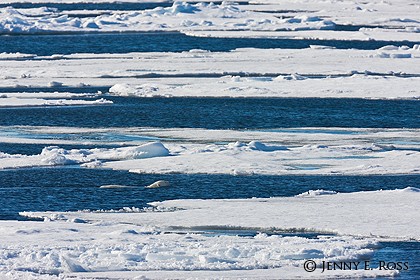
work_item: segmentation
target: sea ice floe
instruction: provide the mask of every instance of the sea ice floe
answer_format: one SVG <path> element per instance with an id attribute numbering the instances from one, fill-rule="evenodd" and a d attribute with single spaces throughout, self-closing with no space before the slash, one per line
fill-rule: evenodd
<path id="1" fill-rule="evenodd" d="M 247 5 L 237 5 L 231 2 L 224 2 L 219 5 L 208 3 L 199 3 L 193 4 L 175 1 L 171 7 L 159 7 L 152 9 L 140 11 L 119 11 L 104 13 L 97 12 L 83 17 L 74 17 L 71 12 L 63 12 L 50 8 L 25 9 L 1 8 L 0 19 L 0 31 L 7 33 L 59 32 L 158 31 L 209 32 L 208 36 L 215 36 L 215 31 L 219 31 L 220 36 L 231 36 L 231 32 L 240 31 L 246 37 L 259 37 L 274 36 L 292 38 L 314 38 L 323 39 L 326 30 L 334 30 L 337 25 L 361 26 L 359 30 L 334 32 L 345 39 L 359 39 L 368 40 L 374 38 L 381 41 L 384 33 L 388 33 L 388 39 L 400 40 L 400 32 L 415 39 L 415 34 L 418 30 L 420 20 L 412 7 L 417 4 L 413 1 L 401 1 L 384 4 L 378 1 L 370 2 L 368 8 L 355 2 L 337 3 L 333 8 L 323 1 L 292 1 L 276 2 L 269 5 L 258 5 L 259 3 L 251 2 Z M 316 32 L 310 35 L 303 33 L 307 30 Z M 296 30 L 297 34 L 287 33 Z M 248 31 L 256 33 L 251 35 Z M 275 35 L 270 35 L 270 31 Z"/>
<path id="2" fill-rule="evenodd" d="M 340 146 L 308 145 L 296 147 L 286 147 L 282 145 L 268 145 L 259 142 L 251 141 L 250 143 L 234 142 L 225 145 L 175 144 L 165 144 L 174 156 L 163 158 L 153 158 L 141 160 L 131 160 L 108 162 L 104 163 L 104 167 L 119 170 L 128 170 L 134 173 L 151 173 L 156 174 L 169 173 L 203 174 L 217 174 L 250 175 L 255 174 L 266 175 L 307 174 L 360 174 L 420 174 L 419 158 L 420 152 L 415 150 L 409 152 L 393 148 L 389 146 L 363 145 L 344 145 Z M 404 164 L 401 164 L 401 159 L 404 159 Z"/>
<path id="3" fill-rule="evenodd" d="M 80 106 L 80 105 L 84 106 L 89 105 L 89 106 L 96 105 L 106 105 L 113 104 L 113 102 L 109 100 L 102 98 L 94 100 L 88 100 L 66 99 L 46 99 L 40 98 L 36 95 L 32 95 L 32 98 L 25 98 L 24 96 L 20 97 L 14 97 L 13 94 L 3 94 L 0 100 L 0 107 L 23 107 L 46 106 Z M 11 97 L 8 96 L 11 95 Z"/>
<path id="4" fill-rule="evenodd" d="M 196 233 L 174 232 L 159 232 L 152 228 L 129 224 L 109 222 L 96 223 L 81 219 L 82 223 L 58 221 L 52 222 L 31 222 L 19 223 L 11 221 L 0 221 L 2 239 L 5 245 L 0 248 L 0 259 L 3 268 L 0 272 L 0 276 L 17 278 L 57 279 L 88 273 L 82 277 L 94 277 L 103 273 L 110 275 L 117 272 L 120 276 L 129 275 L 139 277 L 144 274 L 148 275 L 149 271 L 168 271 L 186 277 L 195 271 L 200 271 L 206 275 L 234 269 L 236 276 L 252 271 L 261 272 L 255 269 L 263 269 L 272 276 L 281 271 L 292 277 L 305 275 L 302 265 L 306 258 L 311 258 L 320 264 L 324 260 L 355 260 L 372 256 L 377 243 L 375 239 L 362 239 L 345 236 L 327 236 L 314 239 L 299 237 L 284 237 L 277 235 L 271 236 L 261 233 L 253 237 L 245 237 L 221 234 L 214 236 Z M 370 275 L 390 275 L 375 269 Z M 328 272 L 333 276 L 338 273 Z"/>
<path id="5" fill-rule="evenodd" d="M 389 46 L 376 50 L 349 50 L 318 48 L 312 47 L 308 49 L 237 49 L 230 52 L 204 52 L 158 53 L 102 54 L 76 54 L 63 56 L 58 64 L 51 64 L 52 56 L 22 61 L 22 55 L 13 54 L 5 60 L 0 60 L 0 67 L 5 70 L 0 74 L 5 88 L 20 88 L 23 93 L 31 88 L 47 88 L 51 82 L 56 81 L 68 87 L 83 87 L 84 91 L 88 90 L 87 84 L 93 87 L 109 87 L 109 95 L 151 97 L 157 96 L 176 97 L 282 97 L 286 98 L 293 97 L 370 98 L 418 98 L 420 94 L 418 84 L 420 79 L 417 67 L 420 54 L 415 45 L 413 48 Z M 67 73 L 59 77 L 56 73 Z M 108 64 L 114 65 L 110 71 Z"/>
<path id="6" fill-rule="evenodd" d="M 159 142 L 152 142 L 137 146 L 117 148 L 74 149 L 68 150 L 55 146 L 45 147 L 39 155 L 13 155 L 2 153 L 0 153 L 0 169 L 9 168 L 29 167 L 40 166 L 50 166 L 74 164 L 84 164 L 85 167 L 102 167 L 101 161 L 115 161 L 133 159 L 142 159 L 154 157 L 164 157 L 169 155 L 168 149 Z"/>
<path id="7" fill-rule="evenodd" d="M 46 127 L 16 127 L 15 137 L 10 137 L 10 133 L 13 129 L 8 128 L 0 138 L 2 142 L 10 143 L 69 144 L 85 144 L 96 145 L 94 141 L 88 142 L 85 137 L 78 141 L 65 140 L 67 134 L 89 133 L 109 135 L 110 139 L 116 139 L 107 144 L 121 145 L 130 147 L 85 149 L 64 149 L 57 146 L 48 146 L 38 155 L 20 155 L 1 153 L 0 169 L 11 168 L 75 164 L 88 168 L 109 168 L 137 173 L 167 174 L 174 173 L 197 174 L 267 175 L 340 174 L 352 175 L 373 174 L 418 174 L 420 170 L 419 162 L 418 133 L 416 129 L 409 130 L 399 129 L 364 129 L 314 128 L 284 129 L 269 131 L 240 131 L 228 130 L 132 128 L 89 129 L 83 128 L 77 132 L 74 128 Z M 163 143 L 157 142 L 145 143 L 143 139 L 174 139 Z M 119 140 L 118 134 L 123 134 L 128 141 Z M 37 139 L 37 133 L 42 133 L 42 139 Z M 232 139 L 242 139 L 236 142 Z M 258 141 L 251 139 L 263 139 Z"/>
<path id="8" fill-rule="evenodd" d="M 403 189 L 371 191 L 350 193 L 328 193 L 319 190 L 308 192 L 316 195 L 302 195 L 291 197 L 258 198 L 246 199 L 174 200 L 150 203 L 150 205 L 159 208 L 159 213 L 152 211 L 145 211 L 140 213 L 126 212 L 28 212 L 20 214 L 30 217 L 54 219 L 58 215 L 62 221 L 77 218 L 89 221 L 104 221 L 133 224 L 161 228 L 177 228 L 202 230 L 209 229 L 241 229 L 268 230 L 301 231 L 333 233 L 358 236 L 383 238 L 387 240 L 420 240 L 419 226 L 413 225 L 413 221 L 420 219 L 417 206 L 420 193 L 419 189 L 414 187 L 408 187 Z"/>
<path id="9" fill-rule="evenodd" d="M 0 221 L 0 228 L 4 245 L 0 247 L 0 259 L 4 268 L 0 273 L 19 278 L 47 273 L 59 276 L 73 276 L 98 277 L 125 276 L 129 278 L 142 276 L 169 277 L 175 274 L 181 277 L 201 277 L 207 275 L 226 277 L 226 275 L 271 278 L 280 273 L 288 278 L 303 278 L 308 275 L 303 268 L 304 262 L 310 259 L 321 269 L 323 261 L 369 261 L 380 246 L 379 241 L 389 241 L 420 240 L 420 229 L 413 221 L 420 219 L 417 207 L 420 192 L 418 188 L 408 187 L 404 189 L 348 193 L 337 193 L 320 190 L 309 191 L 310 195 L 286 197 L 241 199 L 175 200 L 149 203 L 159 211 L 149 211 L 133 208 L 109 211 L 51 212 L 22 212 L 23 217 L 44 218 L 44 222 L 28 222 Z M 366 270 L 331 271 L 318 269 L 310 274 L 316 278 L 396 276 L 399 272 L 378 269 Z M 282 236 L 282 232 L 310 232 L 319 233 L 315 239 L 295 236 Z M 242 230 L 254 231 L 256 235 L 244 236 L 231 234 Z M 170 270 L 170 275 L 163 271 Z M 266 234 L 274 232 L 278 235 Z"/>

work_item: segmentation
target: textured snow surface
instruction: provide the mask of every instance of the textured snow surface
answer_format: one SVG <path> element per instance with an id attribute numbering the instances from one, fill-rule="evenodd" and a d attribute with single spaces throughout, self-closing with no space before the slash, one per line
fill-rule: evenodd
<path id="1" fill-rule="evenodd" d="M 33 53 L 0 53 L 0 106 L 6 112 L 17 110 L 4 107 L 112 105 L 110 95 L 128 97 L 238 97 L 410 99 L 420 99 L 420 3 L 416 0 L 369 1 L 353 0 L 253 0 L 241 6 L 229 1 L 219 5 L 203 1 L 185 3 L 177 1 L 149 0 L 146 2 L 171 2 L 171 7 L 135 11 L 113 10 L 70 10 L 42 7 L 25 9 L 8 7 L 0 7 L 0 33 L 4 35 L 106 32 L 178 32 L 198 37 L 306 39 L 371 41 L 384 40 L 395 43 L 375 50 L 339 49 L 315 44 L 306 49 L 265 49 L 244 48 L 222 53 L 196 49 L 187 52 L 104 54 L 86 53 L 44 56 Z M 316 189 L 291 197 L 232 199 L 156 201 L 144 209 L 132 207 L 111 210 L 67 212 L 21 212 L 24 217 L 39 218 L 44 221 L 0 221 L 0 279 L 138 279 L 159 278 L 290 279 L 328 279 L 398 276 L 398 271 L 377 270 L 316 271 L 308 274 L 303 267 L 305 260 L 312 259 L 319 267 L 323 261 L 368 261 L 380 247 L 380 241 L 420 241 L 419 186 L 402 186 L 396 190 L 345 193 Z M 138 173 L 230 174 L 237 176 L 258 174 L 281 175 L 323 175 L 420 174 L 420 129 L 313 127 L 265 130 L 222 130 L 140 127 L 100 128 L 37 126 L 0 126 L 0 143 L 39 144 L 45 147 L 34 155 L 11 154 L 0 151 L 0 169 L 43 167 L 73 165 L 85 168 L 107 168 Z M 0 3 L 110 3 L 114 0 L 5 0 Z M 103 185 L 102 189 L 129 187 L 121 185 Z M 96 92 L 95 87 L 109 88 L 108 92 Z M 398 47 L 404 40 L 418 43 Z M 64 148 L 60 145 L 78 145 L 78 149 Z M 81 149 L 84 144 L 103 147 Z M 68 92 L 73 88 L 86 93 L 78 94 Z M 165 192 L 165 188 L 156 188 L 155 192 Z"/>
<path id="2" fill-rule="evenodd" d="M 280 19 L 272 15 L 249 11 L 241 10 L 239 6 L 225 2 L 220 5 L 209 3 L 201 3 L 193 4 L 175 1 L 171 7 L 166 8 L 158 7 L 154 9 L 141 11 L 114 12 L 109 15 L 102 15 L 94 17 L 80 18 L 63 15 L 59 16 L 50 9 L 16 9 L 9 7 L 1 8 L 0 31 L 7 33 L 33 33 L 45 31 L 62 31 L 66 32 L 87 31 L 167 31 L 194 30 L 223 30 L 227 29 L 240 30 L 246 29 L 255 30 L 275 30 L 279 28 L 284 28 L 288 30 L 305 29 L 330 29 L 334 27 L 334 22 L 314 16 L 298 16 L 291 19 Z"/>
<path id="3" fill-rule="evenodd" d="M 95 100 L 91 101 L 87 100 L 55 99 L 30 98 L 20 97 L 5 97 L 5 94 L 0 100 L 0 107 L 21 107 L 44 106 L 58 106 L 91 105 L 112 104 L 113 102 L 102 98 Z"/>
<path id="4" fill-rule="evenodd" d="M 117 160 L 134 159 L 156 157 L 163 157 L 168 155 L 169 151 L 159 142 L 153 142 L 138 146 L 108 149 L 104 148 L 88 149 L 77 149 L 67 150 L 54 146 L 45 147 L 39 155 L 33 155 L 29 156 L 25 155 L 11 155 L 0 152 L 0 169 L 9 168 L 44 166 L 51 166 L 75 164 L 81 164 L 86 167 L 97 167 L 102 165 L 100 160 L 105 160 L 110 161 Z"/>
<path id="5" fill-rule="evenodd" d="M 239 49 L 229 52 L 210 52 L 203 50 L 192 50 L 188 52 L 176 53 L 83 54 L 77 54 L 32 58 L 21 60 L 23 54 L 3 54 L 4 59 L 0 59 L 0 66 L 3 70 L 0 75 L 2 88 L 21 88 L 23 92 L 30 87 L 82 87 L 87 89 L 91 86 L 108 87 L 111 95 L 149 97 L 157 96 L 254 97 L 286 97 L 387 98 L 419 98 L 420 79 L 418 67 L 420 56 L 418 44 L 412 48 L 404 47 L 396 47 L 391 45 L 375 50 L 343 50 L 320 46 L 313 46 L 307 49 L 292 50 L 288 49 Z M 13 96 L 6 92 L 4 96 Z"/>
<path id="6" fill-rule="evenodd" d="M 331 236 L 314 239 L 295 237 L 270 236 L 261 233 L 253 237 L 243 237 L 232 235 L 211 236 L 202 234 L 171 231 L 152 232 L 150 228 L 134 224 L 130 225 L 105 221 L 88 223 L 78 218 L 67 222 L 0 222 L 0 227 L 2 234 L 2 244 L 0 248 L 0 260 L 2 264 L 0 276 L 9 279 L 61 279 L 65 277 L 79 277 L 91 279 L 97 277 L 132 279 L 143 275 L 161 278 L 171 278 L 175 275 L 182 278 L 193 276 L 201 278 L 213 274 L 215 277 L 249 275 L 254 277 L 264 275 L 274 276 L 280 274 L 293 278 L 307 275 L 302 266 L 305 259 L 310 258 L 320 263 L 324 260 L 356 260 L 371 256 L 377 246 L 375 239 L 369 238 L 364 240 L 347 236 L 337 237 Z M 345 271 L 344 275 L 393 275 L 396 273 L 376 270 L 360 271 Z M 344 274 L 331 271 L 328 276 L 332 277 Z M 319 278 L 321 273 L 314 273 Z"/>
<path id="7" fill-rule="evenodd" d="M 420 192 L 417 188 L 408 187 L 404 189 L 353 193 L 335 193 L 319 190 L 288 198 L 261 198 L 230 200 L 178 200 L 150 203 L 160 211 L 120 212 L 115 213 L 91 212 L 25 212 L 20 215 L 44 218 L 45 222 L 0 222 L 3 241 L 0 257 L 8 271 L 5 275 L 22 275 L 36 273 L 90 272 L 85 276 L 114 275 L 104 271 L 139 270 L 151 270 L 147 272 L 129 272 L 128 276 L 140 275 L 169 276 L 164 273 L 152 270 L 205 270 L 248 269 L 267 269 L 262 271 L 237 271 L 238 275 L 274 275 L 281 272 L 291 278 L 305 276 L 302 266 L 305 259 L 313 259 L 319 263 L 323 260 L 365 260 L 372 256 L 378 240 L 420 240 L 420 229 L 416 222 L 420 218 L 417 208 Z M 339 233 L 343 236 L 321 236 L 316 239 L 297 237 L 270 236 L 263 233 L 248 237 L 219 234 L 199 234 L 217 229 L 226 231 L 250 229 L 263 232 L 277 230 Z M 368 272 L 355 270 L 326 275 L 330 277 L 348 275 L 357 276 L 391 275 L 395 272 L 373 270 Z M 190 276 L 188 271 L 177 273 L 180 277 Z M 199 272 L 191 272 L 194 276 L 206 275 Z M 216 272 L 215 276 L 224 276 L 223 272 Z M 311 277 L 321 277 L 316 272 Z M 187 234 L 177 234 L 183 231 Z"/>
<path id="8" fill-rule="evenodd" d="M 357 30 L 340 33 L 340 39 L 378 40 L 400 40 L 409 39 L 413 41 L 419 41 L 418 33 L 420 28 L 419 7 L 418 2 L 414 0 L 406 1 L 371 1 L 367 2 L 357 1 L 301 1 L 251 1 L 249 5 L 237 5 L 231 2 L 223 2 L 220 6 L 205 1 L 189 4 L 178 1 L 173 1 L 172 7 L 165 8 L 159 7 L 154 9 L 139 11 L 110 11 L 105 14 L 85 17 L 76 17 L 65 11 L 59 11 L 49 8 L 25 9 L 15 9 L 10 7 L 0 8 L 0 31 L 4 33 L 68 32 L 151 31 L 181 31 L 192 35 L 205 36 L 218 36 L 227 37 L 231 36 L 254 37 L 318 38 L 322 39 L 334 36 L 329 31 L 342 25 L 359 26 Z M 59 1 L 59 3 L 74 3 L 87 2 L 96 3 L 112 1 Z M 51 2 L 40 0 L 32 3 L 46 3 Z M 20 0 L 16 2 L 33 2 Z M 12 3 L 17 1 L 6 1 L 6 3 Z M 297 33 L 287 33 L 291 31 L 297 31 Z M 312 30 L 316 32 L 307 33 Z"/>
<path id="9" fill-rule="evenodd" d="M 109 168 L 139 173 L 171 174 L 169 173 L 251 175 L 256 174 L 273 175 L 334 174 L 357 175 L 368 174 L 420 174 L 419 129 L 373 129 L 313 128 L 285 129 L 277 131 L 251 131 L 227 130 L 134 128 L 113 128 L 103 129 L 48 127 L 31 127 L 0 127 L 0 141 L 10 143 L 34 143 L 59 146 L 46 146 L 39 155 L 24 155 L 0 153 L 0 169 L 41 166 L 70 165 L 75 164 L 91 168 Z M 118 145 L 122 148 L 82 149 L 74 149 L 68 150 L 58 147 L 65 144 L 91 144 Z M 94 140 L 98 133 L 115 140 L 110 142 Z M 174 140 L 170 141 L 144 143 L 150 138 Z M 65 139 L 69 133 L 75 136 L 79 135 L 79 141 Z M 144 140 L 120 141 L 121 136 L 128 138 Z M 91 141 L 86 135 L 93 134 Z"/>
<path id="10" fill-rule="evenodd" d="M 413 187 L 388 191 L 372 191 L 348 193 L 333 193 L 320 190 L 312 191 L 293 197 L 256 198 L 248 199 L 209 199 L 175 200 L 149 203 L 159 210 L 136 213 L 120 213 L 70 212 L 26 212 L 21 214 L 25 216 L 43 218 L 50 220 L 70 220 L 76 218 L 87 221 L 109 221 L 130 223 L 162 228 L 186 228 L 190 229 L 213 228 L 239 228 L 270 229 L 335 233 L 343 235 L 347 235 L 404 240 L 420 240 L 419 227 L 414 224 L 420 217 L 417 206 L 420 195 L 420 189 Z"/>

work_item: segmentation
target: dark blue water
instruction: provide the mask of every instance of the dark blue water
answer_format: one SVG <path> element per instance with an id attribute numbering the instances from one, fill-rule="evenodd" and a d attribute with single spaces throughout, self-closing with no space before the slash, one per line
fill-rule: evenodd
<path id="1" fill-rule="evenodd" d="M 157 7 L 171 7 L 173 4 L 169 2 L 163 3 L 150 3 L 146 2 L 130 3 L 121 2 L 107 3 L 21 3 L 17 3 L 5 4 L 0 4 L 0 8 L 8 7 L 12 7 L 18 9 L 26 9 L 46 7 L 56 9 L 59 11 L 72 10 L 127 10 L 125 11 L 140 10 L 153 9 Z"/>
<path id="2" fill-rule="evenodd" d="M 376 251 L 373 257 L 370 261 L 370 267 L 375 268 L 379 268 L 380 262 L 385 262 L 390 263 L 390 267 L 394 267 L 390 262 L 408 262 L 408 270 L 401 270 L 398 279 L 411 280 L 415 280 L 419 279 L 420 273 L 420 242 L 380 242 L 380 249 Z M 379 277 L 374 279 L 389 280 L 389 278 L 383 278 Z"/>
<path id="3" fill-rule="evenodd" d="M 6 143 L 0 142 L 0 152 L 11 154 L 32 155 L 36 155 L 41 153 L 42 149 L 50 145 L 46 144 L 30 144 L 10 143 Z M 102 144 L 94 145 L 85 145 L 81 144 L 77 145 L 64 145 L 60 144 L 59 147 L 67 150 L 76 149 L 83 149 L 106 148 L 118 148 L 122 145 L 100 145 Z M 54 144 L 49 146 L 55 146 Z"/>
<path id="4" fill-rule="evenodd" d="M 193 37 L 178 33 L 154 32 L 156 33 L 103 33 L 79 34 L 29 35 L 14 35 L 10 36 L 4 35 L 0 36 L 0 52 L 17 52 L 34 54 L 47 56 L 55 54 L 88 53 L 116 53 L 139 52 L 174 52 L 187 51 L 193 49 L 202 49 L 212 51 L 229 51 L 238 48 L 281 48 L 296 49 L 309 48 L 310 45 L 324 45 L 344 49 L 352 48 L 357 49 L 376 49 L 388 45 L 406 45 L 411 47 L 415 44 L 420 44 L 420 42 L 416 42 L 402 41 L 398 42 L 386 41 L 358 41 L 322 40 L 277 39 L 249 38 L 250 39 L 238 38 L 217 38 Z"/>
<path id="5" fill-rule="evenodd" d="M 18 9 L 38 8 L 43 7 L 53 8 L 59 11 L 72 10 L 110 10 L 117 11 L 115 10 L 127 11 L 140 10 L 153 9 L 157 7 L 170 7 L 174 4 L 172 2 L 152 3 L 145 1 L 133 2 L 129 2 L 117 1 L 110 3 L 18 3 L 4 4 L 0 3 L 0 8 L 8 7 L 12 7 Z M 235 1 L 236 4 L 243 5 L 249 2 L 243 1 Z M 222 1 L 211 1 L 215 4 L 218 5 L 222 3 Z"/>
<path id="6" fill-rule="evenodd" d="M 124 207 L 145 207 L 148 202 L 172 199 L 199 198 L 238 198 L 284 196 L 292 196 L 313 189 L 322 189 L 349 192 L 402 188 L 409 186 L 419 187 L 420 175 L 390 176 L 241 176 L 219 175 L 155 175 L 135 174 L 119 171 L 66 167 L 62 168 L 40 168 L 0 171 L 0 219 L 24 219 L 17 214 L 21 211 L 71 211 L 83 209 L 118 209 Z M 43 108 L 0 108 L 0 126 L 23 125 L 35 125 L 85 127 L 192 127 L 214 129 L 264 129 L 298 127 L 353 127 L 420 128 L 420 112 L 419 101 L 399 100 L 321 99 L 307 98 L 275 99 L 147 98 L 128 98 L 108 97 L 116 103 L 110 106 Z M 292 49 L 307 48 L 311 45 L 324 45 L 344 49 L 376 49 L 386 45 L 406 45 L 410 47 L 419 42 L 311 40 L 273 39 L 234 39 L 190 37 L 179 33 L 161 33 L 51 34 L 0 36 L 0 52 L 18 52 L 42 55 L 81 53 L 106 53 L 187 51 L 193 49 L 203 49 L 213 51 L 228 51 L 238 48 L 288 48 Z M 417 279 L 420 274 L 419 263 L 420 247 L 418 242 L 381 242 L 382 248 L 377 251 L 371 261 L 373 267 L 380 261 L 409 261 L 410 270 L 402 272 L 400 279 Z M 170 4 L 139 3 L 71 4 L 12 4 L 17 8 L 31 8 L 46 6 L 61 10 L 139 10 L 172 5 Z M 9 153 L 38 154 L 45 145 L 0 143 L 0 151 Z M 172 187 L 165 189 L 143 189 L 144 186 L 161 179 L 171 181 Z M 108 184 L 130 185 L 138 188 L 112 189 L 100 189 L 99 186 Z M 337 26 L 336 31 L 355 31 L 364 26 Z M 60 145 L 66 149 L 102 147 L 95 145 Z M 67 88 L 66 91 L 82 92 L 87 89 Z M 88 91 L 107 90 L 103 88 L 89 88 Z M 40 89 L 28 89 L 36 92 Z M 113 140 L 101 138 L 101 141 Z"/>
<path id="7" fill-rule="evenodd" d="M 78 87 L 63 86 L 59 87 L 17 87 L 13 88 L 9 87 L 0 87 L 0 93 L 11 93 L 16 92 L 20 93 L 23 92 L 28 93 L 51 92 L 64 92 L 77 93 L 94 94 L 98 92 L 107 92 L 109 89 L 109 87 L 105 87 L 101 86 L 101 87 L 94 86 Z"/>
<path id="8" fill-rule="evenodd" d="M 18 211 L 69 211 L 85 209 L 119 209 L 123 207 L 145 207 L 147 202 L 176 199 L 200 198 L 204 199 L 215 198 L 248 198 L 252 197 L 293 196 L 312 189 L 320 189 L 333 190 L 341 192 L 369 191 L 380 189 L 388 189 L 403 188 L 409 186 L 418 187 L 420 183 L 420 175 L 402 176 L 241 176 L 219 175 L 188 175 L 182 174 L 160 175 L 135 174 L 122 171 L 88 169 L 68 167 L 64 168 L 41 168 L 0 171 L 0 219 L 19 219 Z M 146 189 L 142 188 L 158 180 L 167 180 L 171 182 L 172 186 L 165 189 Z M 135 186 L 139 188 L 109 189 L 99 189 L 100 185 L 114 184 Z"/>
<path id="9" fill-rule="evenodd" d="M 420 100 L 382 100 L 314 98 L 293 98 L 281 99 L 265 98 L 261 99 L 253 98 L 136 98 L 108 97 L 116 104 L 99 106 L 24 108 L 0 108 L 0 126 L 19 125 L 89 127 L 173 127 L 219 129 L 253 129 L 299 127 L 356 127 L 387 128 L 420 128 Z"/>

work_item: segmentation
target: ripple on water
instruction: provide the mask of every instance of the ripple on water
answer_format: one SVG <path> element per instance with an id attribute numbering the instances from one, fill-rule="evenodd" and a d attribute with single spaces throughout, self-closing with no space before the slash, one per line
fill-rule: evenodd
<path id="1" fill-rule="evenodd" d="M 34 168 L 0 171 L 0 204 L 2 208 L 0 214 L 0 219 L 19 219 L 18 212 L 23 211 L 70 211 L 86 209 L 98 210 L 103 209 L 120 209 L 124 207 L 146 207 L 148 202 L 176 199 L 244 198 L 259 197 L 292 196 L 311 190 L 320 189 L 342 192 L 351 192 L 401 188 L 420 185 L 420 175 L 388 176 L 250 176 L 171 174 L 162 175 L 154 174 L 137 174 L 121 171 L 67 167 L 54 168 Z M 168 180 L 172 187 L 166 188 L 164 192 L 154 189 L 148 189 L 143 187 L 159 180 Z M 133 186 L 133 188 L 100 189 L 101 185 L 118 185 Z"/>

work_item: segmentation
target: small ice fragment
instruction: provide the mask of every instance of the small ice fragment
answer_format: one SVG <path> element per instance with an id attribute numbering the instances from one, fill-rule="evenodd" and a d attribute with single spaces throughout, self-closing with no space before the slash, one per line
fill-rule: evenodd
<path id="1" fill-rule="evenodd" d="M 103 185 L 98 188 L 105 189 L 120 188 L 131 188 L 131 186 L 119 185 Z"/>
<path id="2" fill-rule="evenodd" d="M 162 180 L 158 180 L 160 181 L 157 181 L 152 184 L 145 187 L 146 188 L 155 188 L 166 187 L 170 186 L 170 183 L 168 181 Z"/>

